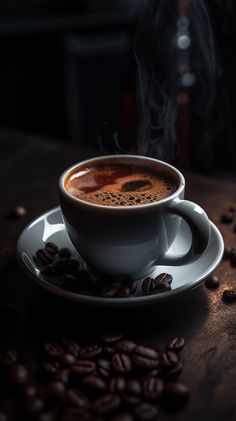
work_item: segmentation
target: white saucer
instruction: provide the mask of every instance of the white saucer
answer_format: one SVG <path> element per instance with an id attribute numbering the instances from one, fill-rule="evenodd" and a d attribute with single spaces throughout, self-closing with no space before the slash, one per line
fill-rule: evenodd
<path id="1" fill-rule="evenodd" d="M 78 254 L 73 246 L 65 229 L 60 209 L 61 208 L 57 207 L 45 213 L 36 219 L 23 230 L 18 240 L 17 247 L 17 257 L 20 264 L 23 269 L 29 277 L 42 287 L 49 291 L 62 297 L 77 301 L 84 303 L 105 306 L 117 307 L 145 305 L 159 302 L 175 296 L 180 293 L 197 286 L 213 272 L 219 264 L 222 258 L 224 250 L 224 245 L 222 237 L 215 225 L 211 221 L 211 236 L 209 246 L 203 255 L 196 261 L 190 264 L 181 266 L 155 266 L 152 277 L 164 272 L 169 273 L 173 276 L 172 289 L 166 292 L 150 295 L 144 295 L 141 288 L 143 278 L 138 281 L 138 287 L 136 293 L 129 297 L 122 298 L 118 297 L 114 298 L 107 298 L 99 296 L 84 295 L 66 290 L 53 284 L 50 278 L 42 275 L 33 258 L 37 250 L 44 247 L 45 243 L 49 241 L 54 242 L 59 248 L 68 247 L 74 256 L 78 256 Z M 178 255 L 187 251 L 191 240 L 191 235 L 188 227 L 184 221 L 183 221 L 178 235 L 169 252 Z"/>

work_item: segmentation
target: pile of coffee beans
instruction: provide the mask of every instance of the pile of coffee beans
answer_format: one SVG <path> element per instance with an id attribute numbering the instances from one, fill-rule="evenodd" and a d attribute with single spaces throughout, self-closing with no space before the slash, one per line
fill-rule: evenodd
<path id="1" fill-rule="evenodd" d="M 110 279 L 94 279 L 89 272 L 83 269 L 79 259 L 71 255 L 71 251 L 66 247 L 59 249 L 56 244 L 49 242 L 45 244 L 44 248 L 37 250 L 34 260 L 43 275 L 59 281 L 61 287 L 69 291 L 81 294 L 94 295 L 106 298 L 124 298 L 132 296 L 137 292 L 137 281 L 130 278 L 125 279 L 121 282 L 111 282 Z M 142 291 L 145 295 L 150 294 L 156 294 L 167 291 L 171 289 L 172 277 L 169 273 L 163 273 L 154 278 L 148 277 L 143 280 L 142 287 Z"/>
<path id="2" fill-rule="evenodd" d="M 12 350 L 0 353 L 0 365 L 5 367 L 3 382 L 6 392 L 7 399 L 14 396 L 16 420 L 56 421 L 90 420 L 96 421 L 109 420 L 113 421 L 156 420 L 159 410 L 178 410 L 188 401 L 189 393 L 188 387 L 177 380 L 183 368 L 179 353 L 186 343 L 183 337 L 170 338 L 162 351 L 137 343 L 121 334 L 105 334 L 95 343 L 81 345 L 76 341 L 72 340 L 48 341 L 43 345 L 42 356 L 36 373 L 32 373 L 28 366 L 17 362 L 17 353 Z M 0 420 L 9 420 L 8 416 L 0 411 Z"/>

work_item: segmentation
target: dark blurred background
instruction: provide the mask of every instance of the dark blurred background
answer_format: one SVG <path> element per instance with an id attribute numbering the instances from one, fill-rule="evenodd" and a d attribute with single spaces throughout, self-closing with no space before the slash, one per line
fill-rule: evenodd
<path id="1" fill-rule="evenodd" d="M 192 2 L 171 0 L 165 1 L 129 0 L 8 0 L 0 3 L 0 128 L 19 132 L 35 134 L 62 141 L 79 143 L 109 151 L 117 147 L 132 150 L 136 147 L 141 116 L 137 104 L 140 100 L 137 65 L 143 60 L 133 54 L 137 45 L 138 55 L 145 51 L 156 56 L 154 61 L 157 75 L 159 63 L 165 90 L 165 76 L 177 69 L 179 56 L 171 54 L 172 63 L 165 61 L 172 38 L 176 33 L 179 14 L 186 15 L 177 7 L 181 3 L 187 14 Z M 201 41 L 201 27 L 206 21 L 205 10 L 213 33 L 216 64 L 211 77 L 215 79 L 216 92 L 212 96 L 206 118 L 209 127 L 203 117 L 197 110 L 198 100 L 201 95 L 207 103 L 209 83 L 200 83 L 205 76 L 204 66 L 192 81 L 187 81 L 182 87 L 172 80 L 175 94 L 180 93 L 173 109 L 172 115 L 177 135 L 176 139 L 178 152 L 170 161 L 182 160 L 184 166 L 206 172 L 236 169 L 235 108 L 235 17 L 235 2 L 231 0 L 205 0 L 198 15 L 198 0 L 192 0 L 196 8 L 190 20 L 189 32 L 192 39 L 188 61 L 189 65 L 203 61 L 204 65 L 211 59 L 211 45 L 206 47 L 208 32 Z M 155 49 L 150 47 L 155 40 L 161 40 Z M 166 27 L 166 45 L 162 38 Z M 195 45 L 194 31 L 199 32 Z M 201 57 L 201 50 L 206 48 L 205 55 Z M 158 33 L 158 21 L 162 23 Z M 149 24 L 152 20 L 153 33 Z M 175 78 L 179 81 L 178 70 Z M 164 11 L 164 3 L 169 5 Z"/>

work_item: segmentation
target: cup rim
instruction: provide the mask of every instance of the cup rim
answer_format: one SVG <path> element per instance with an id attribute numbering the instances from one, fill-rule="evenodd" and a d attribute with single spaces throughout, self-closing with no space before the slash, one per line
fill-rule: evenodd
<path id="1" fill-rule="evenodd" d="M 107 209 L 115 211 L 128 210 L 130 211 L 136 209 L 143 209 L 164 204 L 176 198 L 183 190 L 185 186 L 185 179 L 183 175 L 177 168 L 166 162 L 158 159 L 141 155 L 131 154 L 118 154 L 114 155 L 106 155 L 96 156 L 78 162 L 67 168 L 61 175 L 59 179 L 59 187 L 61 192 L 70 200 L 76 204 L 80 204 L 89 208 L 103 209 L 103 210 Z M 66 189 L 64 184 L 66 176 L 77 167 L 88 164 L 94 161 L 101 161 L 107 159 L 118 159 L 121 158 L 142 159 L 158 163 L 167 167 L 171 170 L 178 176 L 179 180 L 179 185 L 175 192 L 169 196 L 163 199 L 154 202 L 142 204 L 132 205 L 133 206 L 127 205 L 116 206 L 108 205 L 103 205 L 92 203 L 76 197 L 70 194 Z"/>

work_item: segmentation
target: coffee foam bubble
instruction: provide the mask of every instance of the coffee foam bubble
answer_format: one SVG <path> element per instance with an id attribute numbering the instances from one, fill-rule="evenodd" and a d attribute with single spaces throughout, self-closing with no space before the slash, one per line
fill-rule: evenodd
<path id="1" fill-rule="evenodd" d="M 124 193 L 122 192 L 118 193 L 106 191 L 96 192 L 84 194 L 77 194 L 77 197 L 88 202 L 96 204 L 112 206 L 132 206 L 136 205 L 147 204 L 161 200 L 166 197 L 167 197 L 171 194 L 173 190 L 173 186 L 167 182 L 163 182 L 161 189 L 159 183 L 159 191 L 143 193 L 139 192 L 134 192 Z"/>
<path id="2" fill-rule="evenodd" d="M 130 167 L 127 165 L 108 165 L 103 167 L 91 167 L 83 171 L 73 173 L 66 183 L 66 188 L 69 193 L 78 198 L 90 203 L 107 206 L 132 206 L 152 203 L 163 199 L 169 196 L 176 190 L 176 186 L 168 179 L 161 176 L 154 171 L 148 171 L 141 167 Z"/>

